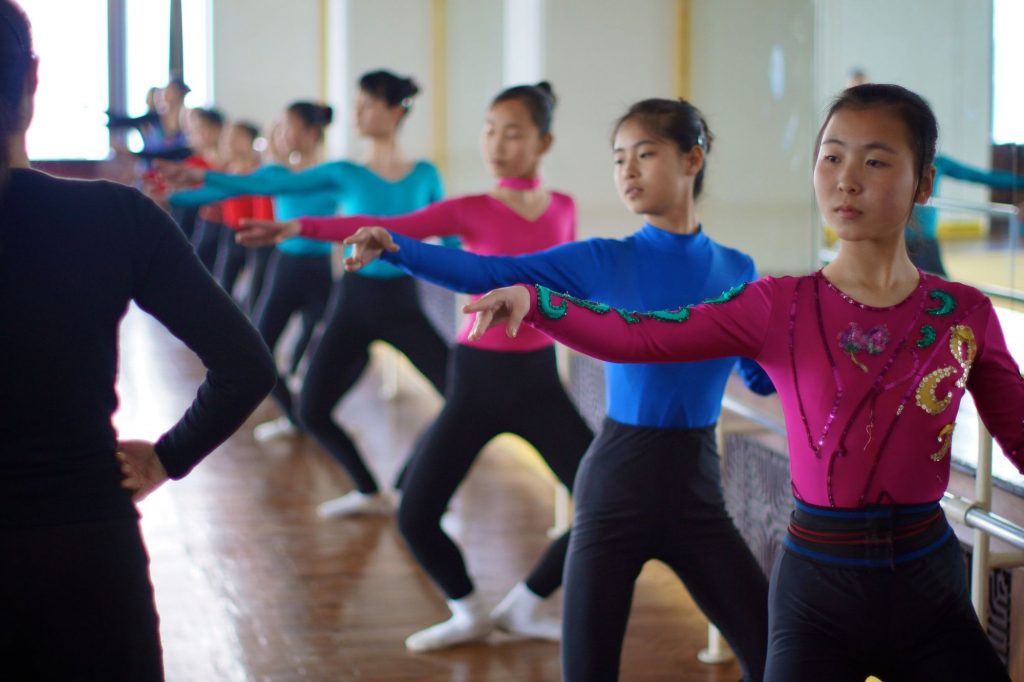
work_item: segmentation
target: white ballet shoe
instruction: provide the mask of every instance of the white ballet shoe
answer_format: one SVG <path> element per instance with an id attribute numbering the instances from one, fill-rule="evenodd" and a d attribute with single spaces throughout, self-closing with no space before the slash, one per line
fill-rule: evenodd
<path id="1" fill-rule="evenodd" d="M 408 649 L 413 652 L 419 653 L 436 650 L 483 639 L 494 629 L 494 623 L 483 604 L 474 592 L 462 599 L 446 601 L 453 616 L 445 621 L 410 635 L 405 642 Z"/>
<path id="2" fill-rule="evenodd" d="M 300 436 L 301 432 L 292 421 L 283 416 L 276 419 L 266 422 L 260 424 L 255 427 L 253 433 L 254 439 L 259 443 L 265 443 L 279 439 Z"/>
<path id="3" fill-rule="evenodd" d="M 491 616 L 497 628 L 508 633 L 555 642 L 561 641 L 562 625 L 559 619 L 540 614 L 538 610 L 545 600 L 531 591 L 524 583 L 519 582 L 491 612 Z"/>
<path id="4" fill-rule="evenodd" d="M 382 514 L 391 513 L 396 509 L 389 494 L 379 492 L 367 494 L 354 490 L 346 494 L 322 503 L 317 508 L 317 515 L 323 519 L 366 514 Z"/>

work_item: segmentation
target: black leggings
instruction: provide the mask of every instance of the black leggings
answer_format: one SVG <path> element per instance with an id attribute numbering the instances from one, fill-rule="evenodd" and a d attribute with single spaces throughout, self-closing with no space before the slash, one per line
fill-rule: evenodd
<path id="1" fill-rule="evenodd" d="M 238 278 L 246 263 L 248 249 L 235 241 L 236 231 L 223 225 L 218 240 L 213 270 L 213 274 L 218 283 L 229 295 L 233 295 L 233 291 Z"/>
<path id="2" fill-rule="evenodd" d="M 222 224 L 199 218 L 196 223 L 191 239 L 192 245 L 200 260 L 209 272 L 213 275 L 222 233 L 230 230 Z"/>
<path id="3" fill-rule="evenodd" d="M 416 559 L 450 599 L 460 599 L 474 591 L 462 554 L 439 524 L 451 498 L 485 444 L 500 433 L 516 433 L 535 446 L 560 481 L 571 490 L 579 463 L 593 435 L 568 397 L 557 375 L 554 351 L 551 347 L 529 352 L 495 352 L 457 345 L 452 352 L 445 408 L 418 445 L 410 461 L 402 487 L 403 494 L 398 516 L 398 524 Z M 531 591 L 547 598 L 560 586 L 569 532 L 552 542 L 525 582 Z"/>
<path id="4" fill-rule="evenodd" d="M 323 316 L 332 285 L 332 276 L 329 255 L 296 255 L 277 250 L 272 255 L 268 265 L 266 282 L 260 298 L 254 318 L 255 325 L 268 347 L 273 351 L 288 322 L 295 313 L 302 314 L 304 330 L 310 330 Z M 279 376 L 271 395 L 277 403 L 283 414 L 297 424 L 291 394 L 283 378 Z M 308 333 L 304 332 L 292 354 L 292 367 L 296 366 L 308 342 Z"/>
<path id="5" fill-rule="evenodd" d="M 368 347 L 375 340 L 385 341 L 406 355 L 417 369 L 431 382 L 440 393 L 444 393 L 448 346 L 423 313 L 415 283 L 411 277 L 376 279 L 348 272 L 337 285 L 323 331 L 309 364 L 299 399 L 298 415 L 301 423 L 350 475 L 359 491 L 366 493 L 376 492 L 379 486 L 350 437 L 332 418 L 333 409 L 361 376 L 369 360 Z"/>
<path id="6" fill-rule="evenodd" d="M 157 615 L 148 570 L 148 559 L 135 518 L 29 528 L 0 528 L 0 660 L 3 666 L 2 679 L 19 681 L 74 680 L 102 682 L 163 680 L 162 657 Z"/>
<path id="7" fill-rule="evenodd" d="M 621 652 L 636 579 L 647 560 L 657 559 L 668 565 L 684 583 L 695 602 L 724 635 L 737 654 L 747 679 L 760 680 L 764 671 L 767 643 L 767 579 L 724 507 L 713 427 L 698 429 L 649 428 L 626 425 L 607 418 L 580 466 L 575 496 L 576 510 L 566 566 L 562 653 L 565 682 L 617 681 Z"/>
<path id="8" fill-rule="evenodd" d="M 794 680 L 828 680 L 832 682 L 863 682 L 868 675 L 876 675 L 885 682 L 1010 681 L 1007 672 L 981 628 L 970 601 L 963 555 L 954 535 L 937 550 L 921 558 L 886 568 L 862 568 L 826 565 L 785 550 L 778 552 L 772 574 L 770 594 L 770 637 L 766 681 L 787 682 Z M 874 539 L 883 534 L 872 532 Z"/>
<path id="9" fill-rule="evenodd" d="M 253 317 L 266 279 L 266 273 L 271 256 L 277 250 L 272 246 L 247 248 L 246 264 L 250 272 L 249 285 L 244 304 L 245 308 Z"/>

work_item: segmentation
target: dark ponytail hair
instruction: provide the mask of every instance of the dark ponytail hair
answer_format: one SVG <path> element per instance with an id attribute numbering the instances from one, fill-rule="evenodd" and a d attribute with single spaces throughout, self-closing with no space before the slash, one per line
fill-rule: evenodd
<path id="1" fill-rule="evenodd" d="M 557 100 L 551 85 L 548 81 L 541 81 L 534 85 L 521 85 L 508 88 L 499 93 L 491 102 L 491 107 L 505 101 L 515 100 L 521 102 L 529 112 L 532 120 L 542 136 L 549 135 L 552 123 L 553 113 Z"/>
<path id="2" fill-rule="evenodd" d="M 319 130 L 319 137 L 323 138 L 323 129 L 332 123 L 333 117 L 333 109 L 331 106 L 308 101 L 296 101 L 289 105 L 287 109 L 287 113 L 297 116 L 307 128 L 315 128 Z"/>
<path id="3" fill-rule="evenodd" d="M 222 112 L 214 108 L 203 108 L 197 107 L 192 110 L 198 118 L 209 125 L 218 128 L 223 128 L 225 122 L 225 118 Z"/>
<path id="4" fill-rule="evenodd" d="M 359 78 L 359 88 L 372 97 L 385 101 L 388 107 L 402 106 L 406 114 L 411 108 L 413 98 L 421 91 L 418 85 L 412 78 L 399 76 L 387 70 L 378 70 L 365 73 Z"/>
<path id="5" fill-rule="evenodd" d="M 696 176 L 694 182 L 694 198 L 699 197 L 702 191 L 707 161 L 714 138 L 701 112 L 689 102 L 681 98 L 674 100 L 654 98 L 635 102 L 616 123 L 613 130 L 613 137 L 625 122 L 635 119 L 653 136 L 675 143 L 681 152 L 687 153 L 695 146 L 701 147 L 705 154 L 704 164 Z"/>
<path id="6" fill-rule="evenodd" d="M 235 121 L 234 126 L 245 133 L 253 142 L 260 136 L 260 129 L 254 124 L 247 121 Z"/>
<path id="7" fill-rule="evenodd" d="M 0 0 L 0 191 L 6 182 L 10 166 L 8 138 L 15 133 L 18 125 L 24 91 L 25 80 L 34 57 L 32 47 L 29 21 L 22 9 L 10 0 Z"/>
<path id="8" fill-rule="evenodd" d="M 840 93 L 832 103 L 816 138 L 814 158 L 817 158 L 825 129 L 833 116 L 843 109 L 861 110 L 879 108 L 889 109 L 905 123 L 909 137 L 909 143 L 914 156 L 918 190 L 926 169 L 934 162 L 938 135 L 937 120 L 928 102 L 919 95 L 899 85 L 867 83 L 849 88 Z"/>

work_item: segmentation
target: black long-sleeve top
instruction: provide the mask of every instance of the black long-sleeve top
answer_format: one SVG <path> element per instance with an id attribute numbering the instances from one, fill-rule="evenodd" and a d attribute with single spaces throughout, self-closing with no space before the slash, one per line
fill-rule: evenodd
<path id="1" fill-rule="evenodd" d="M 156 443 L 156 451 L 171 478 L 180 478 L 236 430 L 272 387 L 276 375 L 266 346 L 235 304 L 208 275 L 182 234 L 167 214 L 135 190 L 109 182 L 58 179 L 33 170 L 14 169 L 0 197 L 0 525 L 41 525 L 136 515 L 129 493 L 120 487 L 121 476 L 115 456 L 117 438 L 111 419 L 119 401 L 114 388 L 118 366 L 118 328 L 131 300 L 151 314 L 198 355 L 208 371 L 191 407 Z"/>

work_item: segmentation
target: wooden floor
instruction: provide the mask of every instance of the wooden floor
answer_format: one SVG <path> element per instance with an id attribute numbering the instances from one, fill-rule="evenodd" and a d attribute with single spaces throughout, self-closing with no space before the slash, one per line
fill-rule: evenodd
<path id="1" fill-rule="evenodd" d="M 449 682 L 534 682 L 560 679 L 557 645 L 495 636 L 486 642 L 426 655 L 407 654 L 403 641 L 408 634 L 448 617 L 443 599 L 409 555 L 391 517 L 322 521 L 315 516 L 315 504 L 351 489 L 346 477 L 309 439 L 259 446 L 252 441 L 251 426 L 276 414 L 268 403 L 231 439 L 184 480 L 166 485 L 140 506 L 159 611 L 168 680 L 233 681 L 351 680 Z M 499 440 L 491 444 L 454 500 L 445 524 L 464 548 L 478 591 L 494 604 L 521 578 L 547 542 L 545 532 L 553 519 L 553 489 L 517 444 Z M 623 657 L 622 681 L 734 681 L 741 676 L 736 662 L 711 667 L 695 660 L 706 639 L 706 622 L 674 576 L 660 564 L 647 566 L 638 587 Z M 115 419 L 122 437 L 157 437 L 183 412 L 203 374 L 196 358 L 144 314 L 132 309 L 122 330 L 121 410 Z M 403 375 L 398 399 L 386 401 L 380 397 L 381 375 L 373 368 L 340 407 L 340 419 L 351 425 L 374 470 L 389 480 L 414 437 L 438 409 L 440 401 L 419 377 Z"/>

